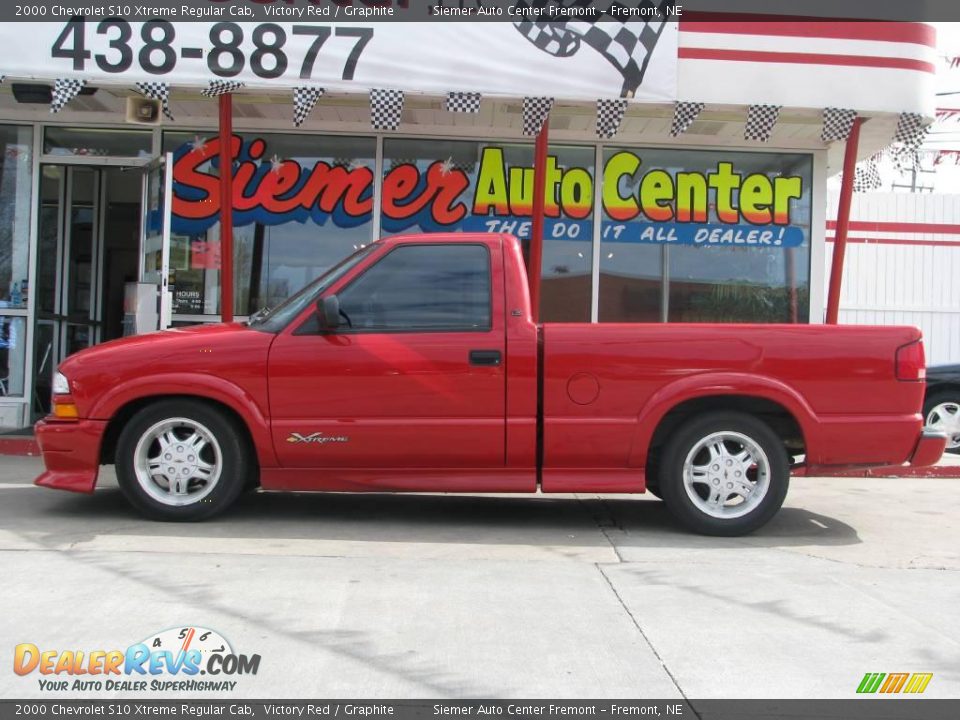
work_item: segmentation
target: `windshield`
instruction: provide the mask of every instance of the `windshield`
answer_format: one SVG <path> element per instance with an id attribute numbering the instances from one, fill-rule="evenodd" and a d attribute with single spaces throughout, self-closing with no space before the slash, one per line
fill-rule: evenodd
<path id="1" fill-rule="evenodd" d="M 377 247 L 376 243 L 371 243 L 355 252 L 274 308 L 259 312 L 249 320 L 248 325 L 252 327 L 270 332 L 278 332 L 302 312 L 308 305 L 312 303 L 321 292 L 331 285 L 351 269 Z"/>

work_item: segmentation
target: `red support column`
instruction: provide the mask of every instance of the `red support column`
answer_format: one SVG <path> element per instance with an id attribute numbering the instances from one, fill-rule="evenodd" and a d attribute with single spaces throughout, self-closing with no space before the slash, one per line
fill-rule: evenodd
<path id="1" fill-rule="evenodd" d="M 532 222 L 529 259 L 529 281 L 531 305 L 534 322 L 540 322 L 540 306 L 544 221 L 546 164 L 548 154 L 549 118 L 546 118 L 536 139 L 533 186 Z"/>
<path id="2" fill-rule="evenodd" d="M 837 217 L 830 281 L 827 301 L 826 320 L 827 324 L 837 324 L 844 262 L 854 181 L 860 130 L 862 118 L 857 117 L 846 142 L 842 182 Z"/>
<path id="3" fill-rule="evenodd" d="M 232 223 L 232 95 L 228 93 L 219 96 L 219 159 L 220 181 L 220 237 L 221 271 L 220 276 L 221 290 L 220 307 L 221 321 L 227 323 L 233 321 L 233 250 Z"/>

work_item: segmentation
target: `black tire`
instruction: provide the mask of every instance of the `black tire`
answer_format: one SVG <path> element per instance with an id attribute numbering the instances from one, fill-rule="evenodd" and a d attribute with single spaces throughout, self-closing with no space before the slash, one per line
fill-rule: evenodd
<path id="1" fill-rule="evenodd" d="M 257 463 L 243 431 L 234 420 L 221 411 L 201 401 L 182 399 L 160 400 L 142 409 L 129 421 L 118 438 L 115 460 L 118 483 L 126 499 L 145 517 L 159 521 L 200 521 L 221 513 L 233 503 L 245 488 L 257 481 Z M 151 489 L 145 488 L 138 478 L 136 467 L 139 442 L 160 423 L 173 419 L 182 419 L 196 424 L 216 442 L 208 442 L 196 457 L 219 467 L 219 473 L 208 491 L 202 480 L 189 480 L 188 485 L 196 488 L 197 501 L 183 500 L 184 504 L 173 505 L 156 499 L 166 491 L 159 480 L 145 481 Z M 181 423 L 173 431 L 181 437 L 188 436 L 190 425 Z M 160 441 L 143 441 L 147 453 L 156 452 Z"/>
<path id="2" fill-rule="evenodd" d="M 777 512 L 784 502 L 789 484 L 789 462 L 783 442 L 765 423 L 753 416 L 737 412 L 714 412 L 690 419 L 676 430 L 665 446 L 660 465 L 659 489 L 669 510 L 683 525 L 697 533 L 715 536 L 740 536 L 754 531 L 766 524 Z M 746 437 L 766 455 L 770 471 L 766 492 L 753 508 L 740 517 L 715 517 L 699 506 L 688 494 L 684 481 L 684 465 L 688 456 L 700 442 L 713 434 L 722 432 L 735 433 Z M 692 491 L 706 504 L 707 484 L 697 484 Z M 719 473 L 724 473 L 724 468 L 718 464 Z M 730 502 L 732 494 L 726 496 L 726 502 Z"/>
<path id="3" fill-rule="evenodd" d="M 926 398 L 923 407 L 923 415 L 925 426 L 929 427 L 930 416 L 934 408 L 945 403 L 955 404 L 960 408 L 960 390 L 951 390 L 934 391 Z M 953 454 L 960 454 L 960 438 L 953 436 L 948 439 L 948 444 L 946 452 Z M 951 443 L 955 446 L 950 447 Z"/>
<path id="4" fill-rule="evenodd" d="M 662 501 L 662 495 L 659 484 L 660 480 L 659 475 L 660 461 L 661 453 L 659 449 L 652 451 L 647 460 L 645 476 L 645 492 Z"/>

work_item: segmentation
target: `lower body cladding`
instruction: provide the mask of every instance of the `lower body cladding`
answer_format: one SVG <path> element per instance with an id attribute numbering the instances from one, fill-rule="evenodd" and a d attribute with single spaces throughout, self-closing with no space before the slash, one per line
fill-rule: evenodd
<path id="1" fill-rule="evenodd" d="M 502 492 L 535 493 L 538 489 L 536 468 L 290 468 L 260 467 L 256 454 L 237 424 L 202 402 L 167 401 L 146 407 L 122 428 L 116 443 L 117 477 L 122 491 L 133 506 L 150 519 L 183 521 L 202 520 L 226 510 L 244 490 L 260 485 L 264 490 L 375 492 Z M 622 468 L 544 467 L 540 489 L 544 492 L 637 493 L 648 491 L 662 498 L 675 516 L 691 530 L 712 535 L 742 535 L 763 526 L 780 509 L 787 492 L 791 467 L 783 442 L 762 420 L 739 412 L 713 412 L 677 428 L 647 468 Z M 854 430 L 862 430 L 863 418 L 844 420 L 823 425 L 823 432 L 834 431 L 829 447 L 843 449 L 836 436 L 850 436 L 850 450 L 827 456 L 812 452 L 811 467 L 795 469 L 795 474 L 827 473 L 840 467 L 898 464 L 906 460 L 916 465 L 931 465 L 940 458 L 946 443 L 945 435 L 914 430 L 904 433 L 904 420 L 879 424 L 868 448 L 852 443 Z M 36 434 L 47 469 L 35 481 L 43 487 L 90 493 L 95 488 L 107 422 L 102 420 L 48 421 L 37 423 Z"/>

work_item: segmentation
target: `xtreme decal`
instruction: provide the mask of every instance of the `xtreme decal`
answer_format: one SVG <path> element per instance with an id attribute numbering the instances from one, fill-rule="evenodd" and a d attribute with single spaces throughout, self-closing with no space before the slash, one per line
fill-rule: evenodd
<path id="1" fill-rule="evenodd" d="M 793 223 L 793 213 L 808 191 L 800 175 L 757 172 L 737 172 L 733 162 L 721 160 L 704 172 L 644 166 L 644 150 L 621 150 L 606 158 L 599 191 L 605 218 L 601 231 L 605 240 L 620 242 L 797 247 L 804 242 L 804 230 Z M 463 164 L 451 160 L 394 160 L 382 178 L 382 227 L 386 233 L 450 230 L 512 232 L 522 237 L 529 236 L 533 202 L 533 167 L 508 163 L 503 147 L 480 147 L 478 162 Z M 315 160 L 309 166 L 296 159 L 269 158 L 266 139 L 232 137 L 234 224 L 240 226 L 250 224 L 277 225 L 289 222 L 327 224 L 348 228 L 368 222 L 373 212 L 374 170 L 360 162 Z M 219 140 L 198 141 L 181 146 L 174 154 L 173 232 L 197 236 L 217 222 L 219 211 Z M 594 211 L 594 169 L 561 166 L 556 155 L 549 155 L 546 163 L 545 204 L 547 238 L 589 241 Z"/>

